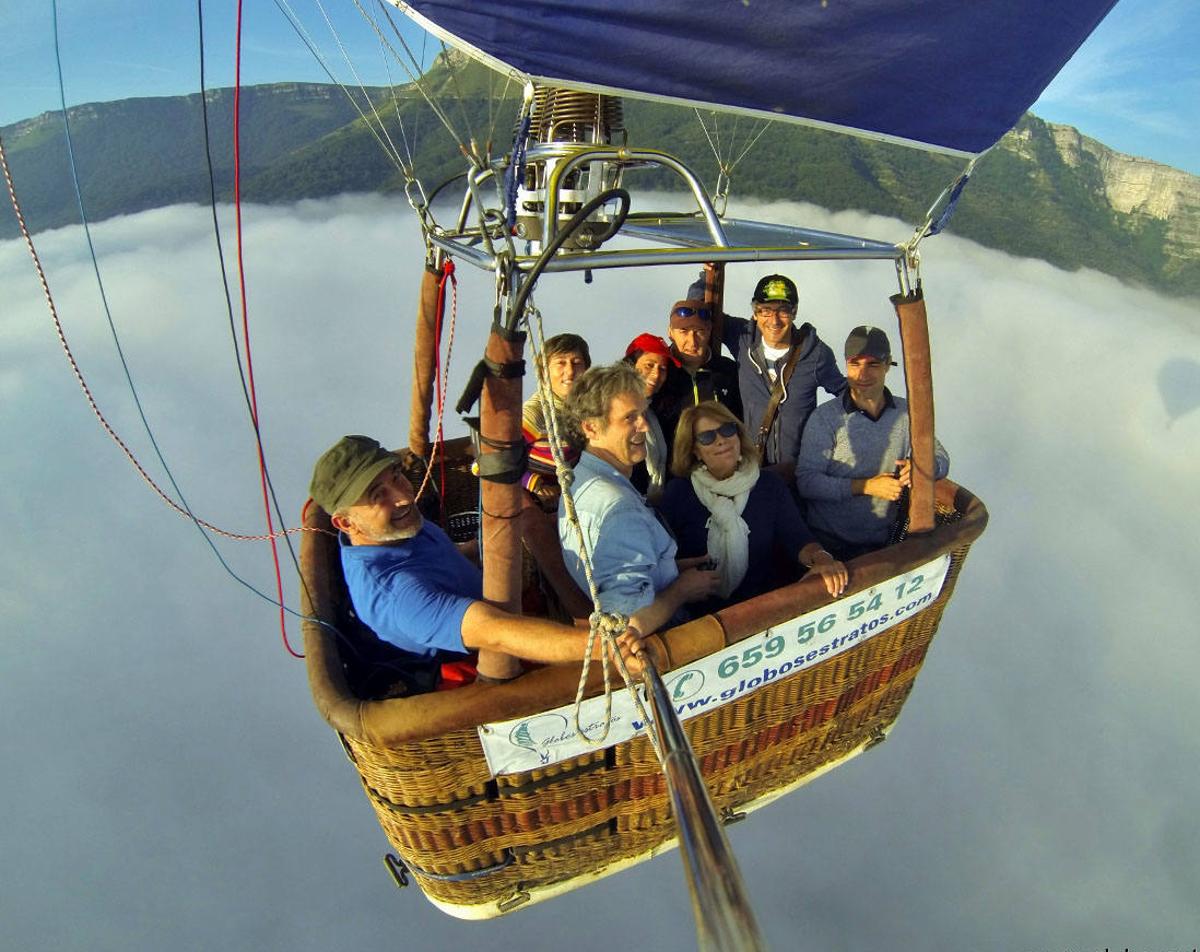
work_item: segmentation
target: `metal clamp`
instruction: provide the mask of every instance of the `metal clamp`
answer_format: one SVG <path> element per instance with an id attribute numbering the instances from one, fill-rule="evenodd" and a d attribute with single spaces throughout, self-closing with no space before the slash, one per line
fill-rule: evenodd
<path id="1" fill-rule="evenodd" d="M 506 913 L 513 910 L 530 901 L 531 897 L 529 892 L 518 888 L 509 898 L 497 902 L 497 909 L 502 913 Z"/>
<path id="2" fill-rule="evenodd" d="M 409 880 L 407 868 L 402 860 L 392 853 L 389 853 L 384 855 L 384 863 L 397 887 L 402 889 L 409 885 Z"/>
<path id="3" fill-rule="evenodd" d="M 739 822 L 747 818 L 748 814 L 744 811 L 735 811 L 732 807 L 727 805 L 720 810 L 720 819 L 723 825 L 728 825 Z"/>

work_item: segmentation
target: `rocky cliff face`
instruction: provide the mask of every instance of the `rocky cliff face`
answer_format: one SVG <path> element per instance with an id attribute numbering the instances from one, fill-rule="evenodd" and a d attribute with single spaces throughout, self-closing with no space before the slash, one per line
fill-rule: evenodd
<path id="1" fill-rule="evenodd" d="M 1109 205 L 1116 211 L 1130 215 L 1155 219 L 1166 223 L 1165 251 L 1174 258 L 1194 257 L 1200 244 L 1200 177 L 1142 158 L 1115 152 L 1101 143 L 1082 134 L 1074 127 L 1046 124 L 1058 152 L 1067 165 L 1075 169 L 1093 169 Z"/>

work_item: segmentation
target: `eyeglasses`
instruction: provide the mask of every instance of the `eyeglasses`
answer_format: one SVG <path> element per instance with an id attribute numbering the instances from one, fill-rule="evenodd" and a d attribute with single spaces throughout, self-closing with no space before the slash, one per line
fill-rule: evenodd
<path id="1" fill-rule="evenodd" d="M 790 315 L 795 314 L 796 308 L 789 304 L 771 305 L 753 304 L 753 312 L 757 315 L 773 315 L 777 314 L 786 315 Z"/>
<path id="2" fill-rule="evenodd" d="M 738 425 L 733 422 L 725 422 L 716 428 L 697 432 L 694 435 L 696 442 L 703 446 L 708 446 L 715 442 L 718 436 L 725 438 L 733 437 L 738 431 Z"/>
<path id="3" fill-rule="evenodd" d="M 670 316 L 684 318 L 699 317 L 700 319 L 707 320 L 711 319 L 711 311 L 707 308 L 695 308 L 688 306 L 681 306 L 673 309 Z"/>

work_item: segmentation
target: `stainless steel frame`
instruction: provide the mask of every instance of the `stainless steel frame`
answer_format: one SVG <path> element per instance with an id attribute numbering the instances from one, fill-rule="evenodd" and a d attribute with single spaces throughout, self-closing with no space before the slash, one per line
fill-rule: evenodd
<path id="1" fill-rule="evenodd" d="M 429 218 L 429 243 L 454 257 L 487 271 L 506 268 L 525 273 L 533 267 L 541 251 L 557 234 L 563 180 L 586 164 L 599 162 L 620 168 L 658 166 L 672 170 L 682 179 L 696 204 L 696 212 L 637 212 L 630 215 L 616 237 L 635 244 L 631 247 L 559 251 L 543 270 L 551 272 L 701 263 L 812 260 L 892 260 L 900 267 L 906 253 L 902 244 L 789 226 L 719 216 L 697 175 L 680 160 L 660 150 L 568 143 L 535 144 L 527 153 L 527 162 L 550 162 L 540 242 L 525 242 L 508 234 L 502 209 L 485 207 L 485 184 L 493 186 L 499 205 L 504 205 L 500 185 L 508 168 L 505 159 L 469 173 L 467 187 L 453 229 L 442 228 Z M 520 243 L 527 247 L 524 253 L 517 251 Z"/>

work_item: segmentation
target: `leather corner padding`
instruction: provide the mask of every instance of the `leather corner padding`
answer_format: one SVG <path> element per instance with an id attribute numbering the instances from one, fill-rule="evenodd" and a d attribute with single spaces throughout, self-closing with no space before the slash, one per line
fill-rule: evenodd
<path id="1" fill-rule="evenodd" d="M 666 672 L 676 667 L 676 663 L 671 654 L 669 647 L 660 634 L 652 634 L 644 638 L 644 642 L 660 672 Z"/>
<path id="2" fill-rule="evenodd" d="M 688 664 L 724 648 L 727 642 L 725 631 L 719 619 L 714 615 L 708 615 L 659 633 L 659 637 L 665 646 L 669 660 L 669 670 Z"/>

